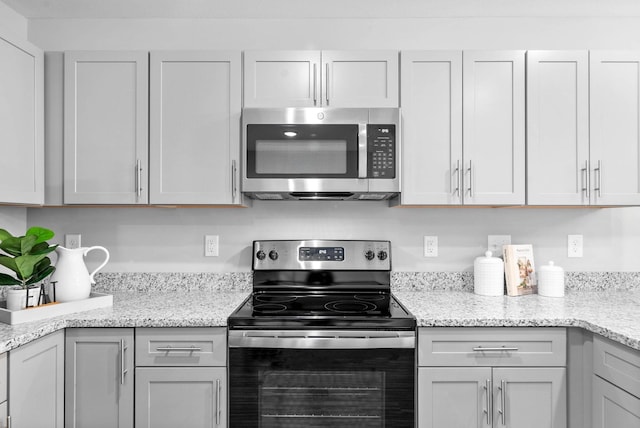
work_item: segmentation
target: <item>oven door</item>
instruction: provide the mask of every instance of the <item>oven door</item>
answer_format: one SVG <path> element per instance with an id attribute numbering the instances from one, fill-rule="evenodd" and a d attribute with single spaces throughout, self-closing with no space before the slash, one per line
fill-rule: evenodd
<path id="1" fill-rule="evenodd" d="M 229 408 L 230 426 L 260 428 L 313 427 L 414 427 L 415 332 L 365 331 L 233 331 L 229 333 Z"/>

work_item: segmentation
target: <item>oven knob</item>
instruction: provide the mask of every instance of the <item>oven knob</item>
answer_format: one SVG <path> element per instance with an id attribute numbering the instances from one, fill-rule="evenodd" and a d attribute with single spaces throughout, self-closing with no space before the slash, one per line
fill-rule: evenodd
<path id="1" fill-rule="evenodd" d="M 269 258 L 274 261 L 278 259 L 278 254 L 275 250 L 271 250 L 269 253 Z"/>
<path id="2" fill-rule="evenodd" d="M 367 251 L 366 251 L 364 255 L 367 260 L 373 260 L 375 256 L 375 253 L 373 251 L 369 250 Z"/>
<path id="3" fill-rule="evenodd" d="M 387 255 L 388 256 L 386 251 L 379 251 L 378 254 L 378 259 L 383 260 L 387 259 Z"/>
<path id="4" fill-rule="evenodd" d="M 256 254 L 257 259 L 260 260 L 264 260 L 266 257 L 266 255 L 264 251 L 263 250 L 259 250 Z"/>

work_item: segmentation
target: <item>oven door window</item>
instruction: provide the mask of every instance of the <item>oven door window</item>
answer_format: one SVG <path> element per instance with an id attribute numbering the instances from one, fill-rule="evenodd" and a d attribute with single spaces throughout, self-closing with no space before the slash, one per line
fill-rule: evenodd
<path id="1" fill-rule="evenodd" d="M 414 427 L 414 374 L 415 354 L 413 349 L 312 349 L 231 348 L 229 352 L 230 376 L 230 426 L 237 427 L 270 428 L 304 427 L 309 428 L 340 427 L 351 428 Z"/>
<path id="2" fill-rule="evenodd" d="M 358 178 L 358 125 L 247 125 L 247 177 L 252 178 Z"/>

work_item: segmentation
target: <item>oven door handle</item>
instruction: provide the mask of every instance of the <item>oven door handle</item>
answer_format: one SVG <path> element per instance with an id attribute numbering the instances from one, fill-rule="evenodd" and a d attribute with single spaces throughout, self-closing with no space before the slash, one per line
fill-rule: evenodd
<path id="1" fill-rule="evenodd" d="M 245 330 L 239 331 L 229 330 L 228 344 L 229 348 L 274 348 L 297 349 L 346 349 L 415 348 L 415 333 L 411 331 L 318 331 L 314 330 L 304 331 L 283 331 Z"/>

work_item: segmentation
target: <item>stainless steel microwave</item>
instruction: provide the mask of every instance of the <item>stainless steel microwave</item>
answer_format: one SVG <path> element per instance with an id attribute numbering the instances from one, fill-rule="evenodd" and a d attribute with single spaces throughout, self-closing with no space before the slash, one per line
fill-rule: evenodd
<path id="1" fill-rule="evenodd" d="M 242 191 L 250 198 L 265 200 L 385 200 L 397 195 L 399 191 L 400 112 L 398 108 L 248 108 L 243 110 L 242 121 Z"/>

